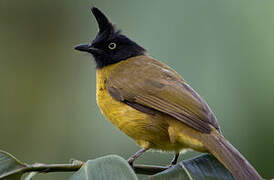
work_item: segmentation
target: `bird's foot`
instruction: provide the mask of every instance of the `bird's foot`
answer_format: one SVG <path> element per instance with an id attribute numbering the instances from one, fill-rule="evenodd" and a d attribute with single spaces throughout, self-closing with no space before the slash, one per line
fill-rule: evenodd
<path id="1" fill-rule="evenodd" d="M 133 168 L 133 163 L 135 159 L 135 158 L 130 157 L 130 159 L 129 157 L 127 161 L 129 165 Z"/>
<path id="2" fill-rule="evenodd" d="M 176 165 L 177 164 L 171 164 L 173 163 L 170 164 L 164 167 L 167 169 L 168 169 Z"/>
<path id="3" fill-rule="evenodd" d="M 170 165 L 166 166 L 166 168 L 169 168 L 174 166 L 178 163 L 177 162 L 179 155 L 179 153 L 176 153 L 174 156 L 173 160 L 171 161 Z"/>
<path id="4" fill-rule="evenodd" d="M 149 150 L 147 148 L 143 148 L 141 149 L 135 153 L 135 154 L 128 158 L 128 160 L 127 160 L 130 166 L 133 168 L 133 162 L 146 151 Z"/>

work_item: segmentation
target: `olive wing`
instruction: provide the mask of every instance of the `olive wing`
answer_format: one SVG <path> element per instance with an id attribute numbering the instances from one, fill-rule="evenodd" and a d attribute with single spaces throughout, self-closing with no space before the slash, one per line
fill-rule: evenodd
<path id="1" fill-rule="evenodd" d="M 217 121 L 213 113 L 207 104 L 175 71 L 166 65 L 160 62 L 146 56 L 139 57 L 135 57 L 123 62 L 112 72 L 110 77 L 107 81 L 106 85 L 109 92 L 113 98 L 127 104 L 140 111 L 153 114 L 154 111 L 159 111 L 169 115 L 197 130 L 204 133 L 210 133 L 213 125 L 219 132 L 220 130 Z"/>

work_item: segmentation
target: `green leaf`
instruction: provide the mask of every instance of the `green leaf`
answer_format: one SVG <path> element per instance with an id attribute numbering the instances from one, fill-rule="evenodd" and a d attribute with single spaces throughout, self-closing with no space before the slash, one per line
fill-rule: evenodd
<path id="1" fill-rule="evenodd" d="M 32 180 L 35 175 L 39 174 L 39 172 L 32 172 L 30 173 L 26 176 L 24 180 Z"/>
<path id="2" fill-rule="evenodd" d="M 234 179 L 231 174 L 214 156 L 208 154 L 204 154 L 188 160 L 183 161 L 172 167 L 164 171 L 150 177 L 151 180 L 232 180 Z"/>
<path id="3" fill-rule="evenodd" d="M 116 155 L 110 155 L 96 159 L 87 161 L 78 171 L 71 176 L 70 180 L 125 180 L 137 180 L 137 177 L 132 169 L 128 164 L 127 161 L 120 157 Z"/>
<path id="4" fill-rule="evenodd" d="M 0 150 L 0 179 L 11 180 L 16 180 L 20 179 L 20 178 L 23 173 L 24 168 L 25 170 L 26 165 L 21 162 L 13 156 L 10 154 L 4 151 Z"/>

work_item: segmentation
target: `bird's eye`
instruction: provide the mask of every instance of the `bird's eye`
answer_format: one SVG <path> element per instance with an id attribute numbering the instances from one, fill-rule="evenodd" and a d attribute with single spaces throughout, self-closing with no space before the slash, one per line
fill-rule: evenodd
<path id="1" fill-rule="evenodd" d="M 108 48 L 112 50 L 116 48 L 116 43 L 112 42 L 108 45 Z"/>

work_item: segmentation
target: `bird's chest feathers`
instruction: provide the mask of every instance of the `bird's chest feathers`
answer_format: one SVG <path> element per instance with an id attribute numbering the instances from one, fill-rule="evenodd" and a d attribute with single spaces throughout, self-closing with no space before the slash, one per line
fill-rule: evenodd
<path id="1" fill-rule="evenodd" d="M 114 68 L 115 68 L 116 64 L 114 64 L 97 70 L 96 80 L 97 82 L 97 87 L 96 91 L 97 97 L 97 103 L 101 111 L 106 118 L 113 124 L 125 133 L 130 136 L 135 136 L 131 133 L 134 133 L 134 129 L 139 126 L 146 124 L 145 121 L 148 121 L 146 117 L 147 115 L 138 111 L 127 105 L 112 98 L 108 91 L 106 87 L 106 83 L 108 79 L 109 76 Z"/>

